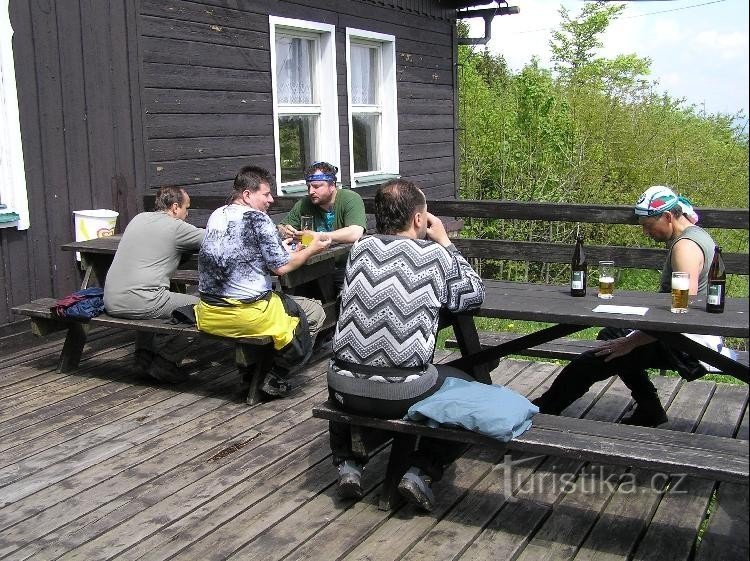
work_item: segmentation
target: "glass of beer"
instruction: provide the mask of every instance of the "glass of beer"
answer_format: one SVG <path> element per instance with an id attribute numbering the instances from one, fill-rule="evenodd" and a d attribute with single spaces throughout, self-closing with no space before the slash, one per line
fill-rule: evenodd
<path id="1" fill-rule="evenodd" d="M 671 313 L 686 313 L 688 310 L 689 299 L 690 277 L 688 272 L 673 272 L 671 282 Z"/>
<path id="2" fill-rule="evenodd" d="M 615 268 L 614 261 L 599 261 L 599 284 L 598 297 L 602 299 L 610 299 L 614 297 L 615 274 L 616 273 Z"/>
<path id="3" fill-rule="evenodd" d="M 300 240 L 303 247 L 307 247 L 313 240 L 314 237 L 312 232 L 313 230 L 313 216 L 304 215 L 300 217 L 300 230 L 303 232 Z"/>

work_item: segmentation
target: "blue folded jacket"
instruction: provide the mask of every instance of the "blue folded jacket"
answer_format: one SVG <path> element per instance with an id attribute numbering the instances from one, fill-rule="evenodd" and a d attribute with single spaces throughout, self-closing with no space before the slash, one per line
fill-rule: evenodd
<path id="1" fill-rule="evenodd" d="M 431 420 L 442 425 L 457 426 L 507 442 L 523 433 L 531 427 L 531 418 L 540 410 L 525 397 L 503 386 L 486 384 L 448 377 L 438 391 L 410 407 L 405 418 L 417 421 Z"/>

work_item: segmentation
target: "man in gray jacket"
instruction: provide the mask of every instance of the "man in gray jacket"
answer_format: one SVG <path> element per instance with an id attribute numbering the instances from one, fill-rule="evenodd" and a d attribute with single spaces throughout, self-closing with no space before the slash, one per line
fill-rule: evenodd
<path id="1" fill-rule="evenodd" d="M 169 318 L 175 308 L 198 303 L 198 296 L 169 291 L 170 280 L 185 253 L 198 251 L 203 240 L 205 231 L 185 222 L 190 204 L 190 197 L 184 189 L 177 187 L 162 187 L 156 195 L 155 212 L 143 212 L 134 217 L 126 227 L 106 279 L 104 290 L 104 302 L 107 313 L 113 316 L 134 319 Z M 139 333 L 136 340 L 136 362 L 140 368 L 159 380 L 175 382 L 184 378 L 178 370 L 178 366 L 187 349 L 187 338 Z"/>

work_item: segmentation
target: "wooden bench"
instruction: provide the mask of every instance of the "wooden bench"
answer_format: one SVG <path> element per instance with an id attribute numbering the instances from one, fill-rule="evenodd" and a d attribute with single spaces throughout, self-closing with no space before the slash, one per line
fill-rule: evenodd
<path id="1" fill-rule="evenodd" d="M 356 455 L 364 457 L 377 445 L 382 445 L 383 437 L 392 439 L 391 449 L 379 504 L 381 510 L 390 510 L 400 502 L 397 486 L 401 476 L 408 467 L 408 456 L 414 449 L 418 437 L 422 436 L 510 451 L 515 451 L 656 470 L 748 485 L 748 447 L 746 441 L 729 438 L 626 425 L 583 419 L 539 414 L 534 417 L 532 429 L 507 443 L 466 430 L 441 427 L 433 428 L 421 423 L 401 420 L 387 420 L 345 413 L 329 400 L 313 407 L 313 417 L 350 425 L 352 430 L 352 446 Z"/>
<path id="2" fill-rule="evenodd" d="M 272 351 L 272 339 L 268 337 L 244 338 L 240 340 L 209 335 L 201 332 L 194 326 L 185 324 L 172 324 L 163 319 L 151 319 L 139 320 L 118 318 L 103 314 L 88 320 L 80 320 L 68 318 L 60 318 L 53 315 L 50 309 L 55 305 L 56 300 L 52 298 L 43 298 L 12 308 L 13 312 L 31 318 L 32 332 L 38 336 L 44 336 L 62 330 L 68 331 L 65 340 L 58 365 L 58 371 L 62 373 L 73 371 L 78 367 L 87 337 L 87 331 L 91 325 L 171 335 L 199 336 L 218 340 L 235 345 L 235 362 L 242 376 L 243 383 L 250 384 L 246 400 L 250 406 L 260 402 L 260 385 L 265 373 L 262 369 L 267 357 Z M 324 327 L 335 324 L 335 301 L 324 305 L 326 320 Z"/>

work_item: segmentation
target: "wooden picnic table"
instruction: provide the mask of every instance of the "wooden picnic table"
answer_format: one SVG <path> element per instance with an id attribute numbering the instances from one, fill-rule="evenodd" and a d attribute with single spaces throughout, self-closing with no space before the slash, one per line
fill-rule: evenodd
<path id="1" fill-rule="evenodd" d="M 724 313 L 716 314 L 705 312 L 705 297 L 691 296 L 688 313 L 674 314 L 670 312 L 670 294 L 618 290 L 612 300 L 601 300 L 592 290 L 584 297 L 571 297 L 567 286 L 544 285 L 485 280 L 486 296 L 481 308 L 461 315 L 465 318 L 473 316 L 545 322 L 553 325 L 481 351 L 473 321 L 454 322 L 454 328 L 463 356 L 450 364 L 474 374 L 478 380 L 488 381 L 482 365 L 508 355 L 551 341 L 591 327 L 611 327 L 637 329 L 645 332 L 672 347 L 686 352 L 708 364 L 745 382 L 750 382 L 747 365 L 705 347 L 685 336 L 684 333 L 717 335 L 744 338 L 748 338 L 748 298 L 727 298 Z M 593 311 L 600 305 L 648 308 L 644 315 Z"/>
<path id="2" fill-rule="evenodd" d="M 336 297 L 333 281 L 336 259 L 343 255 L 348 254 L 352 244 L 335 244 L 322 252 L 313 256 L 301 267 L 279 278 L 281 287 L 292 291 L 299 286 L 309 283 L 317 283 L 320 298 L 325 302 L 333 301 Z M 81 288 L 85 288 L 96 282 L 100 286 L 104 286 L 106 275 L 118 247 L 121 235 L 67 243 L 61 246 L 61 250 L 80 253 L 83 275 Z M 178 275 L 179 279 L 197 281 L 197 264 L 193 258 L 192 273 L 187 275 Z"/>

